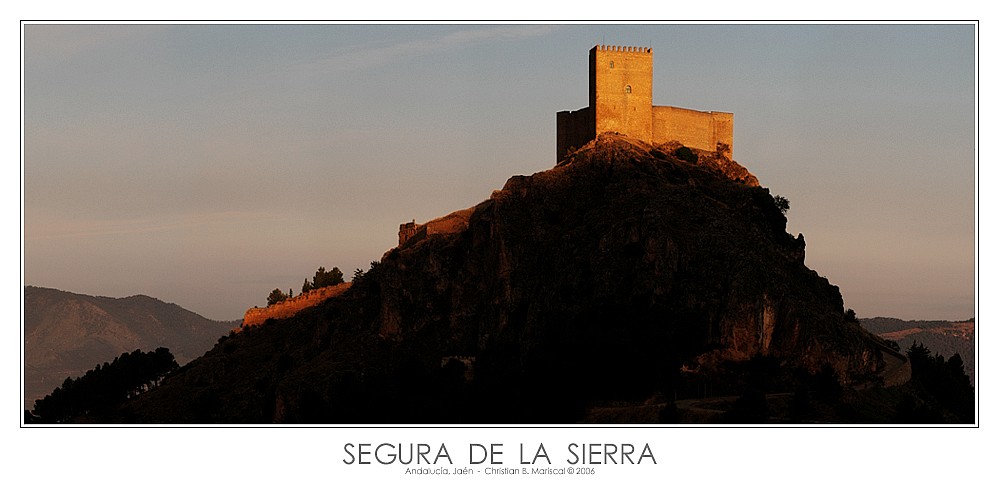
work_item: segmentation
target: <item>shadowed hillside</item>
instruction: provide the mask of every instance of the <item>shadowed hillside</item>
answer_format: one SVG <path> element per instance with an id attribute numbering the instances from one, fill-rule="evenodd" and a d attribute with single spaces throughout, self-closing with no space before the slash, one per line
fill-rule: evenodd
<path id="1" fill-rule="evenodd" d="M 178 362 L 185 363 L 202 354 L 213 345 L 218 337 L 239 324 L 239 321 L 223 322 L 209 320 L 173 304 L 169 304 L 147 296 L 139 295 L 121 299 L 83 295 L 47 288 L 27 286 L 24 293 L 24 344 L 25 408 L 30 408 L 35 400 L 48 394 L 68 377 L 78 377 L 99 363 L 110 361 L 120 354 L 138 349 L 153 350 L 159 347 L 166 347 L 176 354 Z"/>
<path id="2" fill-rule="evenodd" d="M 975 322 L 974 318 L 967 321 L 924 321 L 902 320 L 893 318 L 878 317 L 859 320 L 863 327 L 885 339 L 895 341 L 903 351 L 912 346 L 914 342 L 924 345 L 931 353 L 942 355 L 947 358 L 958 352 L 964 362 L 965 371 L 974 383 L 975 380 Z"/>
<path id="3" fill-rule="evenodd" d="M 768 392 L 864 386 L 879 382 L 887 363 L 878 339 L 847 318 L 839 289 L 804 265 L 805 239 L 787 234 L 783 204 L 741 166 L 716 153 L 680 151 L 674 144 L 658 147 L 606 133 L 550 170 L 527 176 L 516 176 L 468 214 L 468 222 L 449 231 L 416 233 L 358 277 L 345 293 L 287 319 L 274 320 L 223 339 L 211 351 L 164 380 L 161 386 L 131 400 L 112 421 L 139 422 L 524 423 L 588 421 L 587 408 L 605 400 L 629 403 L 705 394 L 762 397 Z M 660 420 L 671 420 L 670 407 L 657 410 Z"/>

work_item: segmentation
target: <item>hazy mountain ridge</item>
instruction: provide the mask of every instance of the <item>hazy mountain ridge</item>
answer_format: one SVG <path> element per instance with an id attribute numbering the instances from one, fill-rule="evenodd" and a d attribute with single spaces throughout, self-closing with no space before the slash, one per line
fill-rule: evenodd
<path id="1" fill-rule="evenodd" d="M 894 341 L 900 346 L 901 351 L 905 352 L 914 342 L 924 344 L 933 354 L 940 354 L 947 358 L 956 353 L 961 356 L 970 379 L 975 383 L 975 317 L 965 321 L 924 320 L 905 320 L 883 317 L 863 318 L 859 320 L 863 327 L 883 338 Z"/>
<path id="2" fill-rule="evenodd" d="M 406 241 L 357 279 L 346 293 L 284 320 L 275 320 L 223 339 L 211 351 L 164 381 L 163 385 L 129 402 L 114 421 L 139 422 L 571 422 L 584 419 L 584 405 L 599 399 L 641 400 L 658 393 L 667 396 L 713 387 L 721 391 L 741 388 L 740 377 L 756 368 L 777 368 L 766 377 L 788 383 L 772 387 L 786 393 L 798 380 L 822 373 L 849 385 L 870 383 L 894 361 L 873 335 L 847 319 L 839 289 L 804 265 L 805 241 L 785 232 L 786 219 L 775 198 L 739 165 L 704 152 L 696 165 L 680 160 L 669 147 L 655 148 L 628 138 L 605 134 L 550 170 L 509 179 L 504 188 L 473 208 L 467 224 L 454 233 L 434 234 Z M 741 367 L 762 356 L 767 360 L 744 372 Z"/>
<path id="3" fill-rule="evenodd" d="M 24 353 L 25 407 L 29 409 L 35 400 L 48 394 L 66 378 L 79 376 L 99 363 L 108 362 L 120 354 L 138 349 L 146 351 L 162 346 L 170 349 L 180 363 L 185 363 L 204 353 L 218 337 L 237 325 L 240 321 L 213 321 L 173 304 L 144 295 L 116 298 L 85 295 L 48 288 L 28 286 L 24 290 Z"/>

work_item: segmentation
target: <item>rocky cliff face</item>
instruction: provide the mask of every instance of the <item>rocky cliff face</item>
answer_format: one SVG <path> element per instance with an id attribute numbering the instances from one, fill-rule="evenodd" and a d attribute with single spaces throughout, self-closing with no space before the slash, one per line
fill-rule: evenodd
<path id="1" fill-rule="evenodd" d="M 673 346 L 699 354 L 687 361 L 692 368 L 761 355 L 786 356 L 809 366 L 833 363 L 844 376 L 880 368 L 874 350 L 864 347 L 869 338 L 858 326 L 843 322 L 843 303 L 837 287 L 804 266 L 804 241 L 785 232 L 786 220 L 754 176 L 734 162 L 704 154 L 694 166 L 671 157 L 673 147 L 654 148 L 622 136 L 604 135 L 554 169 L 526 177 L 514 177 L 488 200 L 475 207 L 465 233 L 411 242 L 386 255 L 378 293 L 382 300 L 381 316 L 374 326 L 385 337 L 401 339 L 430 327 L 446 331 L 469 354 L 492 342 L 509 341 L 512 348 L 548 337 L 579 336 L 580 325 L 595 329 L 646 328 L 674 339 Z"/>
<path id="2" fill-rule="evenodd" d="M 573 422 L 583 404 L 596 399 L 640 399 L 658 392 L 669 396 L 692 382 L 712 382 L 751 358 L 771 358 L 786 371 L 815 372 L 830 364 L 844 384 L 875 379 L 886 366 L 876 340 L 855 323 L 846 321 L 839 289 L 803 264 L 805 242 L 786 233 L 785 218 L 766 189 L 738 163 L 706 153 L 696 165 L 674 158 L 671 146 L 655 148 L 620 136 L 603 135 L 552 170 L 514 178 L 469 213 L 467 223 L 454 232 L 418 235 L 389 252 L 344 294 L 298 316 L 233 337 L 128 409 L 135 420 L 185 421 L 470 422 Z"/>

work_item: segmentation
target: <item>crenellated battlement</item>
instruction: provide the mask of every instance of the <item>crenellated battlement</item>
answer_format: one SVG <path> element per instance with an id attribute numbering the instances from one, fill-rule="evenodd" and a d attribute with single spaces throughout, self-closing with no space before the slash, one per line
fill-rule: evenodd
<path id="1" fill-rule="evenodd" d="M 618 52 L 641 53 L 645 53 L 652 54 L 652 47 L 627 46 L 609 45 L 599 45 L 594 47 L 599 51 Z"/>

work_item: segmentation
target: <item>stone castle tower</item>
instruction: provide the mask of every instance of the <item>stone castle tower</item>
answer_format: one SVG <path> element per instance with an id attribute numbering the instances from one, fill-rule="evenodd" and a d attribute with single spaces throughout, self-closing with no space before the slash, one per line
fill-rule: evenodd
<path id="1" fill-rule="evenodd" d="M 398 235 L 399 241 L 399 245 L 401 245 L 411 238 L 416 234 L 416 225 L 415 220 L 407 223 L 403 223 L 399 225 L 399 231 Z"/>
<path id="2" fill-rule="evenodd" d="M 728 158 L 732 157 L 733 113 L 704 112 L 674 107 L 652 105 L 653 55 L 652 48 L 598 45 L 589 51 L 589 106 L 575 111 L 562 111 L 557 113 L 557 162 L 566 156 L 570 150 L 581 147 L 603 132 L 616 132 L 654 144 L 677 141 L 686 146 L 707 151 L 718 151 Z"/>

